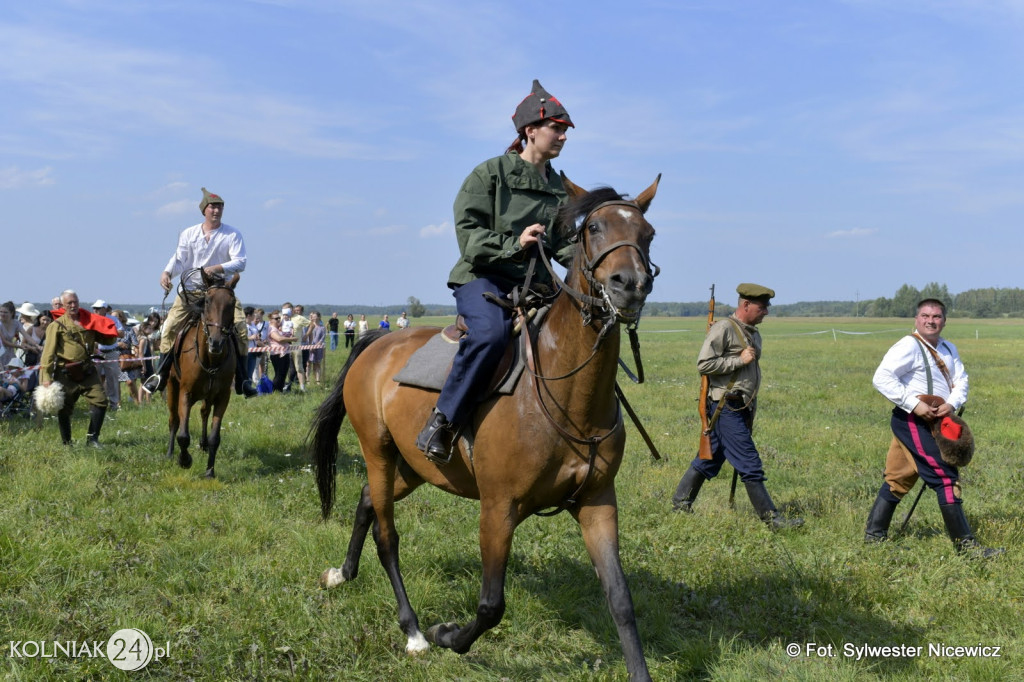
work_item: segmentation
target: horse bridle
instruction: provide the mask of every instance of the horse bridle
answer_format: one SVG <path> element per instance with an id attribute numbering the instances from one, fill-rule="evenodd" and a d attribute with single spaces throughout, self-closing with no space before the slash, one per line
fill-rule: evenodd
<path id="1" fill-rule="evenodd" d="M 570 241 L 576 244 L 581 262 L 581 273 L 593 292 L 598 292 L 600 296 L 589 295 L 571 287 L 555 272 L 544 250 L 542 241 L 537 241 L 539 258 L 558 287 L 580 303 L 584 326 L 591 324 L 595 316 L 595 311 L 602 313 L 598 318 L 606 322 L 597 342 L 603 338 L 611 322 L 624 322 L 628 327 L 635 327 L 643 307 L 635 315 L 627 316 L 622 314 L 611 301 L 609 296 L 603 285 L 594 278 L 594 273 L 604 259 L 614 251 L 624 247 L 631 247 L 639 253 L 646 272 L 652 279 L 660 275 L 660 267 L 653 263 L 648 254 L 633 240 L 620 240 L 608 245 L 591 258 L 586 254 L 584 232 L 593 215 L 601 209 L 610 206 L 623 206 L 643 213 L 642 209 L 633 201 L 621 199 L 603 202 L 594 207 L 587 213 L 578 217 Z"/>
<path id="2" fill-rule="evenodd" d="M 224 327 L 226 326 L 219 322 L 206 320 L 204 315 L 200 315 L 197 326 L 201 326 L 203 332 L 206 337 L 206 343 L 209 344 L 211 335 L 210 328 L 213 327 L 222 329 L 224 334 L 228 336 L 233 335 L 234 331 L 233 326 Z M 220 370 L 220 365 L 213 367 L 208 367 L 202 362 L 202 358 L 199 352 L 199 339 L 197 338 L 197 344 L 195 348 L 197 359 L 197 363 L 204 372 L 212 377 Z M 230 287 L 223 284 L 214 284 L 205 287 L 202 291 L 203 299 L 205 299 L 210 291 L 216 289 L 226 289 L 230 291 Z M 212 349 L 208 349 L 211 356 L 221 356 L 225 351 L 214 352 Z M 189 301 L 190 295 L 182 288 L 183 298 L 185 301 Z M 192 300 L 198 300 L 198 297 L 193 296 Z M 192 290 L 194 294 L 198 290 Z"/>

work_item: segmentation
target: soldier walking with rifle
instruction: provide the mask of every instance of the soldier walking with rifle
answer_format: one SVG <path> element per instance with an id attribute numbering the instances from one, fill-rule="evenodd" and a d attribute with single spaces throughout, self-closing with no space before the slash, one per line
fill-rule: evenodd
<path id="1" fill-rule="evenodd" d="M 769 312 L 770 300 L 776 294 L 772 289 L 755 284 L 743 283 L 736 288 L 739 298 L 735 312 L 727 318 L 713 323 L 708 330 L 696 364 L 702 377 L 701 411 L 702 431 L 699 451 L 681 480 L 673 497 L 673 510 L 689 512 L 705 480 L 716 477 L 726 459 L 735 468 L 759 517 L 774 529 L 798 527 L 804 523 L 801 518 L 786 518 L 776 508 L 764 485 L 765 476 L 760 456 L 752 439 L 752 430 L 760 381 L 759 359 L 761 355 L 762 343 L 757 327 Z M 714 301 L 713 288 L 708 322 L 713 319 Z"/>

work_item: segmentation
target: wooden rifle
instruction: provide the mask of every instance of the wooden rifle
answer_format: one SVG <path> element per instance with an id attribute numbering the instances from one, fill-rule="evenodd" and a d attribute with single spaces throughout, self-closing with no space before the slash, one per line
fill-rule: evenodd
<path id="1" fill-rule="evenodd" d="M 698 457 L 703 460 L 712 460 L 712 454 L 709 434 L 713 425 L 709 424 L 707 409 L 710 385 L 709 377 L 702 373 L 698 401 L 698 410 L 700 418 L 701 432 L 699 440 Z M 715 306 L 715 285 L 711 284 L 706 329 L 705 334 L 709 332 L 714 322 Z"/>

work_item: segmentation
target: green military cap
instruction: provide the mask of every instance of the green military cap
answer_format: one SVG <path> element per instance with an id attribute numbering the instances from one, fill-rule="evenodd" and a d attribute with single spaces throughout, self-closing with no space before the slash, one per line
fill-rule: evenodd
<path id="1" fill-rule="evenodd" d="M 744 299 L 758 301 L 768 303 L 775 295 L 775 291 L 769 288 L 757 284 L 749 283 L 742 283 L 738 285 L 736 290 L 740 297 Z"/>
<path id="2" fill-rule="evenodd" d="M 201 213 L 205 214 L 205 208 L 211 204 L 217 204 L 224 205 L 224 200 L 218 195 L 210 192 L 204 187 L 202 187 L 203 197 L 199 206 Z"/>

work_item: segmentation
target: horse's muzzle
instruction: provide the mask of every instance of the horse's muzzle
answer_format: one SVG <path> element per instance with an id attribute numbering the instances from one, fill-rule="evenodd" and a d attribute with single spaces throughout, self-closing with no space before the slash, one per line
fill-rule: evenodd
<path id="1" fill-rule="evenodd" d="M 632 273 L 618 272 L 612 276 L 603 288 L 603 297 L 606 303 L 620 320 L 627 322 L 635 321 L 639 316 L 647 297 L 653 289 L 653 277 L 644 270 L 640 270 Z"/>

